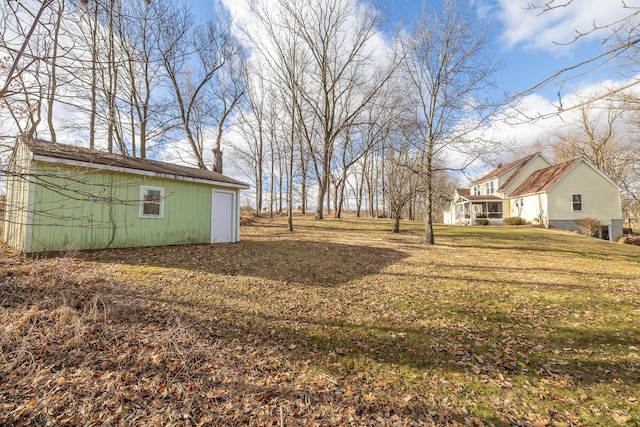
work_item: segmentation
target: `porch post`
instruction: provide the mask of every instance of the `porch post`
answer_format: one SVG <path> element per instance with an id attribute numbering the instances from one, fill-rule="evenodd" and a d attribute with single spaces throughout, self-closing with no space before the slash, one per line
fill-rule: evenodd
<path id="1" fill-rule="evenodd" d="M 475 218 L 475 214 L 472 203 L 469 200 L 469 213 L 470 211 L 469 218 L 469 225 L 475 225 L 476 223 Z"/>

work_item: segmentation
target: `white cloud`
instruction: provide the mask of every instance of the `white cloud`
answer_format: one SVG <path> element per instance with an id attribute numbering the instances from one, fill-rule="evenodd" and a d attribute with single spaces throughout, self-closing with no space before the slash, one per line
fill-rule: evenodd
<path id="1" fill-rule="evenodd" d="M 502 38 L 508 48 L 519 46 L 529 49 L 549 52 L 558 55 L 566 54 L 570 49 L 563 49 L 557 44 L 570 43 L 580 33 L 589 33 L 596 26 L 602 26 L 611 24 L 630 14 L 634 7 L 640 6 L 640 1 L 636 0 L 613 0 L 604 1 L 582 0 L 563 0 L 555 3 L 560 7 L 544 12 L 540 9 L 531 10 L 527 7 L 529 0 L 499 0 L 497 17 L 504 27 Z M 584 40 L 604 39 L 608 34 L 601 31 L 596 31 L 586 36 Z M 543 0 L 538 0 L 535 5 L 543 4 Z"/>
<path id="2" fill-rule="evenodd" d="M 518 103 L 507 110 L 493 121 L 488 132 L 494 140 L 507 149 L 503 152 L 497 153 L 497 157 L 503 161 L 521 157 L 531 152 L 533 144 L 540 143 L 545 144 L 568 127 L 580 122 L 580 106 L 589 101 L 594 114 L 598 113 L 597 107 L 609 108 L 606 98 L 598 99 L 598 97 L 610 93 L 615 90 L 620 90 L 640 96 L 640 88 L 630 84 L 638 81 L 637 78 L 619 82 L 605 81 L 597 84 L 585 85 L 563 96 L 562 103 L 563 111 L 559 110 L 559 101 L 555 99 L 548 99 L 537 94 L 532 94 L 521 99 Z"/>

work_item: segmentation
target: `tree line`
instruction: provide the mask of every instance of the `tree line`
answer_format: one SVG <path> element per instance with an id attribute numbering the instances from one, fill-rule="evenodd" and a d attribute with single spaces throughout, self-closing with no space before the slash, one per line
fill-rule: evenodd
<path id="1" fill-rule="evenodd" d="M 208 17 L 196 16 L 187 6 L 166 0 L 31 0 L 2 2 L 1 111 L 3 146 L 9 148 L 16 133 L 58 142 L 79 144 L 141 158 L 164 152 L 193 166 L 223 173 L 223 147 L 231 149 L 224 163 L 242 169 L 256 190 L 252 201 L 257 213 L 286 211 L 293 230 L 293 212 L 314 210 L 318 220 L 328 213 L 340 217 L 347 208 L 359 215 L 400 217 L 425 220 L 424 243 L 434 243 L 432 223 L 438 219 L 457 183 L 456 177 L 478 159 L 488 159 L 500 152 L 498 143 L 488 135 L 492 119 L 505 104 L 494 98 L 496 62 L 491 51 L 491 30 L 477 19 L 468 3 L 444 0 L 440 7 L 426 7 L 411 25 L 394 29 L 378 4 L 348 0 L 320 0 L 315 2 L 250 0 L 248 18 L 241 20 L 219 7 Z M 639 179 L 631 176 L 627 190 L 633 191 Z"/>

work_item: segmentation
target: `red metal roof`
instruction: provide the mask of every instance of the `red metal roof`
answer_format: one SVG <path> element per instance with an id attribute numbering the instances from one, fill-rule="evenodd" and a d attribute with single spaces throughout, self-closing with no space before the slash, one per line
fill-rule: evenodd
<path id="1" fill-rule="evenodd" d="M 511 197 L 537 193 L 547 191 L 565 175 L 570 170 L 583 159 L 576 159 L 536 171 L 528 178 L 510 195 Z"/>
<path id="2" fill-rule="evenodd" d="M 480 182 L 499 176 L 516 167 L 520 168 L 511 175 L 513 176 L 527 164 L 541 153 L 536 153 L 514 161 L 506 165 L 498 167 L 486 175 L 474 181 L 475 183 Z"/>

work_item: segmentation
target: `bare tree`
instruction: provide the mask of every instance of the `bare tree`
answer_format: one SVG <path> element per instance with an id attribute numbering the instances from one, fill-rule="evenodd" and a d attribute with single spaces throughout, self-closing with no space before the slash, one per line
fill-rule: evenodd
<path id="1" fill-rule="evenodd" d="M 301 107 L 301 96 L 300 91 L 301 83 L 304 79 L 304 70 L 308 64 L 308 57 L 301 45 L 302 41 L 297 28 L 298 22 L 288 19 L 287 12 L 291 5 L 289 0 L 280 0 L 274 4 L 257 1 L 252 2 L 252 10 L 259 21 L 265 37 L 261 39 L 251 35 L 248 30 L 245 30 L 259 53 L 259 59 L 269 91 L 275 95 L 271 104 L 281 110 L 281 123 L 271 120 L 267 123 L 272 127 L 270 131 L 272 135 L 280 134 L 286 146 L 286 154 L 278 156 L 279 160 L 287 159 L 287 201 L 288 227 L 289 231 L 293 231 L 293 180 L 296 149 L 299 145 L 305 121 Z M 278 178 L 282 179 L 284 174 L 280 173 Z"/>
<path id="2" fill-rule="evenodd" d="M 2 10 L 2 19 L 5 24 L 12 19 L 16 24 L 13 30 L 9 29 L 4 25 L 2 29 L 3 42 L 2 47 L 11 53 L 11 59 L 6 68 L 7 73 L 0 89 L 0 99 L 4 100 L 15 93 L 15 84 L 31 66 L 41 60 L 39 56 L 33 54 L 32 38 L 41 24 L 41 19 L 49 7 L 56 0 L 44 0 L 38 5 L 38 9 L 33 14 L 19 2 L 15 2 L 15 6 L 10 2 L 6 2 L 5 6 Z M 32 17 L 31 22 L 26 24 L 18 14 L 25 14 Z"/>
<path id="3" fill-rule="evenodd" d="M 233 147 L 236 153 L 248 167 L 251 172 L 250 178 L 253 182 L 255 187 L 256 215 L 259 215 L 263 207 L 264 177 L 264 171 L 266 160 L 266 154 L 265 149 L 268 137 L 266 127 L 268 123 L 267 115 L 269 110 L 265 84 L 258 71 L 254 66 L 247 64 L 243 69 L 246 92 L 246 96 L 239 110 L 239 120 L 235 127 L 242 136 L 240 144 Z"/>
<path id="4" fill-rule="evenodd" d="M 394 221 L 392 233 L 400 233 L 400 222 L 403 211 L 410 201 L 415 198 L 421 181 L 420 177 L 415 171 L 420 169 L 419 164 L 419 157 L 416 159 L 416 153 L 412 151 L 409 143 L 405 140 L 401 140 L 392 145 L 390 149 L 386 151 L 385 155 L 387 183 L 385 187 L 386 199 L 388 204 L 389 212 Z M 395 137 L 402 138 L 402 133 L 397 133 Z"/>
<path id="5" fill-rule="evenodd" d="M 203 112 L 210 111 L 207 94 L 211 95 L 211 91 L 221 90 L 217 94 L 225 103 L 217 120 L 219 133 L 231 109 L 237 105 L 242 90 L 233 83 L 232 98 L 230 103 L 225 89 L 221 89 L 216 84 L 216 75 L 223 72 L 223 67 L 227 67 L 233 57 L 239 54 L 238 46 L 229 30 L 228 24 L 221 18 L 216 21 L 210 20 L 202 25 L 196 25 L 189 11 L 180 6 L 163 3 L 156 6 L 159 19 L 159 31 L 161 35 L 157 46 L 164 69 L 170 82 L 170 87 L 175 101 L 177 125 L 183 132 L 191 149 L 191 154 L 199 168 L 207 169 L 204 159 L 205 148 L 203 139 L 204 133 L 198 131 L 197 127 L 213 121 L 211 115 Z M 194 116 L 199 114 L 200 121 L 196 121 Z"/>
<path id="6" fill-rule="evenodd" d="M 311 3 L 282 0 L 280 5 L 288 16 L 300 41 L 300 49 L 308 54 L 309 62 L 305 68 L 306 78 L 300 81 L 298 89 L 306 112 L 312 116 L 313 126 L 318 126 L 320 138 L 316 140 L 308 140 L 318 180 L 318 194 L 316 208 L 316 219 L 322 219 L 325 198 L 331 177 L 331 162 L 334 156 L 335 144 L 363 109 L 383 87 L 393 72 L 393 61 L 376 55 L 373 40 L 382 23 L 381 16 L 376 9 L 347 0 L 322 0 Z M 301 134 L 308 137 L 311 133 L 307 130 Z M 304 120 L 305 125 L 309 126 L 309 120 Z"/>
<path id="7" fill-rule="evenodd" d="M 388 139 L 391 129 L 401 126 L 402 115 L 406 113 L 398 87 L 394 86 L 392 81 L 383 88 L 373 100 L 365 106 L 352 125 L 345 131 L 344 135 L 336 146 L 336 165 L 331 167 L 339 173 L 334 175 L 335 186 L 334 211 L 336 218 L 340 218 L 342 209 L 344 205 L 344 195 L 351 169 L 365 156 L 376 149 L 384 140 Z M 353 177 L 357 183 L 358 177 Z"/>
<path id="8" fill-rule="evenodd" d="M 160 35 L 155 29 L 157 23 L 160 18 L 156 13 L 158 9 L 139 2 L 133 2 L 128 4 L 118 21 L 118 34 L 122 42 L 122 55 L 124 56 L 123 93 L 127 95 L 122 97 L 123 108 L 127 110 L 128 115 L 131 155 L 146 158 L 150 142 L 162 135 L 167 126 L 161 119 L 164 115 L 165 103 L 158 96 L 154 96 L 158 90 L 164 79 L 159 55 L 156 49 Z"/>
<path id="9" fill-rule="evenodd" d="M 582 105 L 570 115 L 563 115 L 566 125 L 564 129 L 554 132 L 554 136 L 549 142 L 549 146 L 557 162 L 572 160 L 578 157 L 584 157 L 619 184 L 625 191 L 625 196 L 633 199 L 636 203 L 640 202 L 640 182 L 638 172 L 640 168 L 640 142 L 634 135 L 634 130 L 637 126 L 637 114 L 629 111 L 629 99 L 625 99 L 623 103 L 611 99 Z"/>
<path id="10" fill-rule="evenodd" d="M 533 87 L 518 95 L 526 95 L 552 83 L 564 84 L 568 81 L 609 64 L 615 64 L 617 72 L 626 73 L 630 78 L 626 84 L 611 86 L 606 91 L 596 94 L 590 99 L 581 99 L 577 102 L 570 105 L 564 103 L 560 91 L 558 95 L 559 99 L 558 111 L 550 115 L 582 107 L 590 102 L 606 98 L 623 92 L 638 85 L 640 81 L 638 77 L 638 54 L 640 46 L 640 8 L 623 0 L 611 3 L 612 8 L 620 8 L 625 12 L 624 16 L 613 21 L 603 21 L 594 15 L 590 28 L 576 28 L 573 37 L 569 40 L 559 40 L 555 43 L 566 45 L 572 44 L 595 34 L 600 35 L 603 42 L 604 50 L 580 62 L 561 69 L 557 71 Z M 580 7 L 579 3 L 572 0 L 549 0 L 540 2 L 528 2 L 528 9 L 539 14 L 552 14 L 559 10 L 563 10 Z"/>
<path id="11" fill-rule="evenodd" d="M 217 73 L 215 73 L 211 87 L 207 94 L 207 99 L 210 106 L 216 131 L 215 144 L 213 149 L 214 157 L 214 162 L 213 171 L 223 173 L 222 146 L 223 131 L 228 119 L 232 113 L 239 105 L 246 92 L 245 83 L 246 74 L 244 71 L 246 60 L 242 47 L 236 39 L 232 37 L 228 37 L 226 41 L 226 65 Z"/>
<path id="12" fill-rule="evenodd" d="M 0 89 L 0 104 L 13 120 L 13 125 L 21 134 L 36 135 L 42 120 L 43 109 L 47 105 L 51 88 L 49 76 L 51 70 L 44 58 L 52 58 L 52 50 L 57 48 L 57 31 L 56 6 L 61 4 L 53 0 L 38 3 L 35 11 L 20 2 L 7 2 L 0 10 L 1 24 L 0 53 L 3 57 L 2 66 L 4 81 Z"/>
<path id="13" fill-rule="evenodd" d="M 425 154 L 420 172 L 424 180 L 425 200 L 425 231 L 422 241 L 426 244 L 434 244 L 433 223 L 433 175 L 438 169 L 435 161 L 438 156 L 449 160 L 454 152 L 460 160 L 455 165 L 451 159 L 445 167 L 462 171 L 471 162 L 483 154 L 484 143 L 479 136 L 479 132 L 492 112 L 481 99 L 484 91 L 491 86 L 491 77 L 496 67 L 488 49 L 487 29 L 475 24 L 476 20 L 454 0 L 444 0 L 442 11 L 424 10 L 421 19 L 409 39 L 404 42 L 407 52 L 404 69 L 415 109 L 414 124 L 416 147 Z"/>

